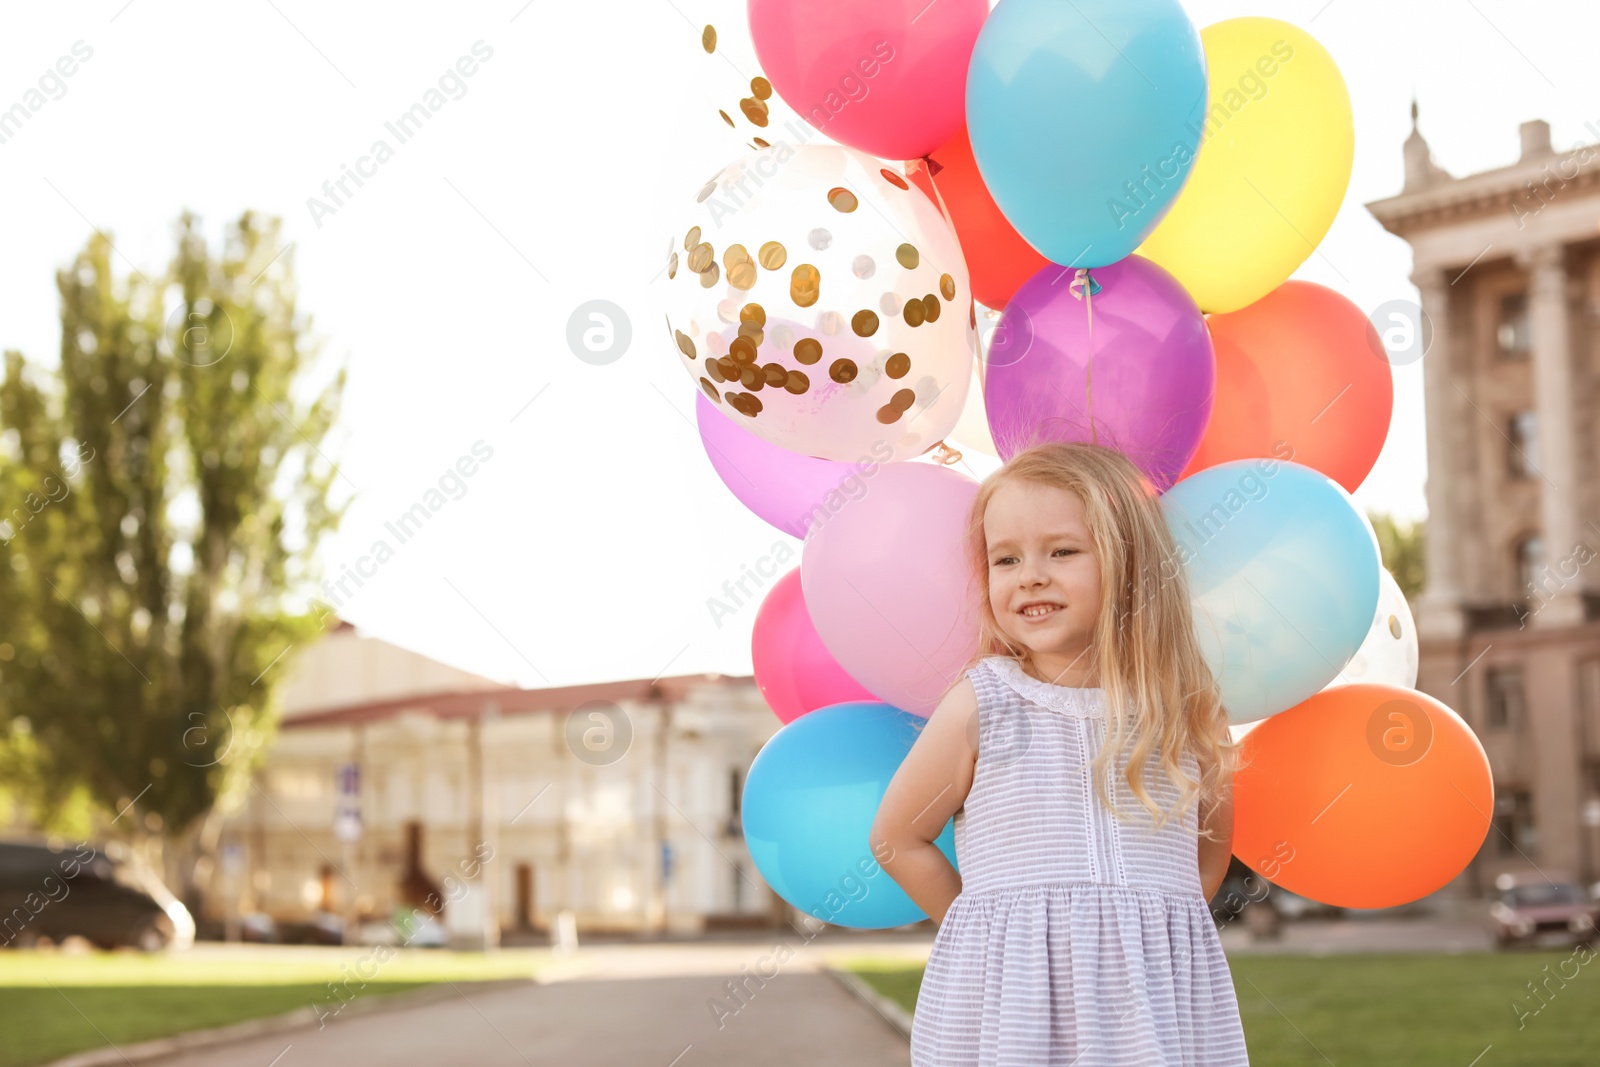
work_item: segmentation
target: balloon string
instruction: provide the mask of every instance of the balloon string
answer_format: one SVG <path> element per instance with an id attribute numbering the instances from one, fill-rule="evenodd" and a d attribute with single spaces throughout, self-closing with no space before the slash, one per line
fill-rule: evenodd
<path id="1" fill-rule="evenodd" d="M 938 165 L 929 154 L 912 161 L 916 165 L 920 165 L 927 175 L 938 207 L 947 223 L 953 228 L 954 224 L 950 211 L 934 178 L 935 172 L 934 167 Z M 981 340 L 977 340 L 978 359 L 976 368 L 980 384 L 984 383 L 986 376 L 986 363 L 988 353 L 984 350 Z M 969 293 L 970 302 L 974 305 L 970 308 L 975 330 L 975 298 Z"/>
<path id="2" fill-rule="evenodd" d="M 1086 388 L 1086 395 L 1092 443 L 1098 444 L 1097 428 L 1094 422 L 1092 408 L 1093 321 L 1092 312 L 1092 296 L 1094 284 L 1091 277 L 1086 273 L 1087 282 L 1084 289 L 1088 331 L 1088 350 Z"/>

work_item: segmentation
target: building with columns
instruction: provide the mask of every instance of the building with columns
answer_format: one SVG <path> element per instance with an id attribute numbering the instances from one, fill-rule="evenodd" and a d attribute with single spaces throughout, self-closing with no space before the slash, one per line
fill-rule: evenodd
<path id="1" fill-rule="evenodd" d="M 403 906 L 425 903 L 430 894 L 444 905 L 441 921 L 457 944 L 547 939 L 567 911 L 578 932 L 693 933 L 714 927 L 774 925 L 784 921 L 786 905 L 765 885 L 745 849 L 739 813 L 744 776 L 762 745 L 781 727 L 750 677 L 691 675 L 536 689 L 505 686 L 362 634 L 344 622 L 292 661 L 279 732 L 241 805 L 228 814 L 221 833 L 219 876 L 202 917 L 212 929 L 263 913 L 282 923 L 311 923 L 320 916 L 381 924 Z"/>
<path id="2" fill-rule="evenodd" d="M 1596 442 L 1600 365 L 1600 144 L 1556 151 L 1543 120 L 1521 125 L 1520 157 L 1506 167 L 1457 178 L 1436 164 L 1419 129 L 1413 104 L 1413 130 L 1404 147 L 1405 179 L 1399 195 L 1365 205 L 1385 228 L 1410 243 L 1421 302 L 1428 460 L 1425 589 L 1416 605 L 1420 650 L 1418 687 L 1458 711 L 1481 739 L 1493 769 L 1496 800 L 1492 830 L 1465 878 L 1471 889 L 1485 890 L 1502 871 L 1534 869 L 1600 881 L 1600 442 Z"/>

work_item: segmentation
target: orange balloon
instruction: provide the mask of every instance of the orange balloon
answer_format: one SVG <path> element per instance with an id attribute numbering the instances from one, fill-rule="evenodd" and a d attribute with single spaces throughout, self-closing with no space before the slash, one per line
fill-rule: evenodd
<path id="1" fill-rule="evenodd" d="M 1446 705 L 1419 691 L 1379 684 L 1354 684 L 1319 692 L 1295 707 L 1265 719 L 1241 742 L 1244 761 L 1234 782 L 1234 852 L 1242 862 L 1285 890 L 1329 905 L 1358 908 L 1390 907 L 1414 901 L 1444 886 L 1470 863 L 1488 832 L 1494 799 L 1491 771 L 1482 746 L 1467 724 Z"/>
<path id="2" fill-rule="evenodd" d="M 926 157 L 922 168 L 931 180 L 960 241 L 975 299 L 989 308 L 1003 308 L 1019 287 L 1050 262 L 1016 232 L 998 208 L 979 174 L 964 127 L 944 145 Z"/>
<path id="3" fill-rule="evenodd" d="M 1393 407 L 1392 367 L 1376 330 L 1358 307 L 1338 293 L 1315 283 L 1289 280 L 1255 303 L 1237 311 L 1207 317 L 1216 355 L 1216 388 L 1211 418 L 1199 447 L 1181 477 L 1233 460 L 1277 456 L 1323 472 L 1352 494 L 1369 473 L 1386 440 Z M 1293 453 L 1279 452 L 1282 441 Z"/>

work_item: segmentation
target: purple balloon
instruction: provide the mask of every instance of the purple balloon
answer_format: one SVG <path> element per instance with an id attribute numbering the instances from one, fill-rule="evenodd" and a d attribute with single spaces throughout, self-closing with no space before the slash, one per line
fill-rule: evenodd
<path id="1" fill-rule="evenodd" d="M 1087 280 L 1077 278 L 1079 271 L 1052 264 L 1040 270 L 1018 290 L 1006 307 L 987 358 L 984 392 L 989 425 L 1002 460 L 1031 446 L 1052 441 L 1094 441 L 1124 451 L 1162 492 L 1175 483 L 1197 450 L 1212 412 L 1215 384 L 1215 351 L 1201 311 L 1181 284 L 1159 265 L 1135 254 L 1115 263 L 1090 270 Z M 1100 287 L 1091 294 L 1089 280 Z"/>
<path id="2" fill-rule="evenodd" d="M 825 498 L 850 479 L 860 480 L 858 464 L 827 460 L 796 453 L 756 436 L 716 409 L 701 390 L 695 389 L 697 420 L 702 442 L 714 468 L 729 490 L 753 513 L 783 532 L 803 540 L 809 531 L 815 508 L 826 507 Z"/>

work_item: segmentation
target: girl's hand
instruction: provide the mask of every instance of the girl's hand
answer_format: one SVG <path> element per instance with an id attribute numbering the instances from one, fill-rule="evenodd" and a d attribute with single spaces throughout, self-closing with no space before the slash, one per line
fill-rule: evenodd
<path id="1" fill-rule="evenodd" d="M 964 676 L 939 703 L 890 783 L 872 825 L 869 844 L 886 872 L 936 922 L 941 922 L 949 906 L 962 889 L 959 873 L 934 843 L 950 818 L 961 808 L 971 788 L 978 749 L 978 701 L 972 683 Z"/>
<path id="2" fill-rule="evenodd" d="M 1198 859 L 1203 895 L 1209 902 L 1219 890 L 1225 878 L 1232 856 L 1233 817 L 1232 781 L 1230 777 L 1224 782 L 1224 793 L 1215 804 L 1202 808 L 1200 815 L 1200 831 L 1210 831 L 1211 837 L 1201 836 L 1198 843 Z"/>

